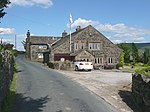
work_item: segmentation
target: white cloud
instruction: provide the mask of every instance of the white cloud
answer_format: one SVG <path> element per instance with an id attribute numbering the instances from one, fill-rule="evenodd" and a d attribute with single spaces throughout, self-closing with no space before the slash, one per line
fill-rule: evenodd
<path id="1" fill-rule="evenodd" d="M 35 6 L 33 5 L 40 6 L 46 8 L 47 8 L 53 5 L 53 4 L 52 0 L 10 0 L 12 5 L 26 6 Z"/>
<path id="2" fill-rule="evenodd" d="M 148 35 L 150 36 L 150 29 L 144 29 L 135 27 L 127 26 L 123 23 L 113 24 L 115 25 L 109 24 L 111 23 L 101 24 L 100 22 L 96 21 L 88 20 L 80 18 L 79 18 L 73 22 L 72 27 L 73 28 L 77 27 L 78 26 L 85 27 L 89 25 L 91 25 L 95 27 L 95 28 L 101 32 L 107 33 L 111 33 L 111 35 L 108 35 L 112 38 L 110 39 L 115 38 L 120 38 L 118 39 L 114 39 L 114 41 L 119 42 L 119 41 L 121 42 L 126 41 L 128 40 L 137 42 L 140 41 L 144 41 L 144 37 Z"/>
<path id="3" fill-rule="evenodd" d="M 87 20 L 79 18 L 73 22 L 72 27 L 72 28 L 76 28 L 78 26 L 85 27 L 89 25 L 93 25 L 94 26 L 98 24 L 99 24 L 99 22 L 90 20 Z"/>
<path id="4" fill-rule="evenodd" d="M 11 43 L 11 44 L 15 42 L 11 39 L 2 39 L 2 42 L 5 43 Z"/>
<path id="5" fill-rule="evenodd" d="M 123 41 L 121 40 L 113 40 L 113 43 L 123 43 Z"/>
<path id="6" fill-rule="evenodd" d="M 144 37 L 138 37 L 140 38 L 135 38 L 131 39 L 131 40 L 139 42 L 144 40 Z"/>
<path id="7" fill-rule="evenodd" d="M 15 29 L 13 28 L 0 28 L 0 34 L 4 35 L 13 34 L 15 33 Z"/>

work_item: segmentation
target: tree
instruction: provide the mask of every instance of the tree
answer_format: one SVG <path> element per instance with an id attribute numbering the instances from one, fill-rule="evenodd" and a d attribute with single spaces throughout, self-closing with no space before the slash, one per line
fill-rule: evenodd
<path id="1" fill-rule="evenodd" d="M 138 52 L 138 50 L 135 44 L 136 43 L 132 43 L 132 53 L 133 63 L 136 63 L 137 62 L 139 57 Z"/>
<path id="2" fill-rule="evenodd" d="M 121 52 L 120 57 L 119 63 L 119 67 L 123 67 L 124 65 L 124 52 Z"/>
<path id="3" fill-rule="evenodd" d="M 120 43 L 122 44 L 118 44 L 118 47 L 122 49 L 124 53 L 124 61 L 125 63 L 129 63 L 130 61 L 130 57 L 131 49 L 129 45 L 125 43 Z"/>
<path id="4" fill-rule="evenodd" d="M 0 0 L 0 18 L 2 18 L 6 13 L 5 11 L 4 13 L 4 8 L 7 8 L 8 6 L 9 3 L 10 5 L 10 1 L 8 0 Z"/>
<path id="5" fill-rule="evenodd" d="M 143 53 L 144 57 L 143 55 L 144 59 L 144 64 L 146 64 L 150 62 L 150 48 L 145 48 L 144 55 Z"/>

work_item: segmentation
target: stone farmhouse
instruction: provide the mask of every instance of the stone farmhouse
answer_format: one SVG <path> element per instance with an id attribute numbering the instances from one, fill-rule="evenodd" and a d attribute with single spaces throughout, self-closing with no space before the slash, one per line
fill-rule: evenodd
<path id="1" fill-rule="evenodd" d="M 71 34 L 71 40 L 70 38 L 70 34 L 69 36 L 65 30 L 62 34 L 62 37 L 50 37 L 34 36 L 30 36 L 30 32 L 28 31 L 27 35 L 25 49 L 26 47 L 26 57 L 31 60 L 34 61 L 49 61 L 53 62 L 54 61 L 67 60 L 72 61 L 81 60 L 88 61 L 92 61 L 94 66 L 103 68 L 106 67 L 106 68 L 111 66 L 112 67 L 114 68 L 119 62 L 120 55 L 122 51 L 114 44 L 107 38 L 97 30 L 93 27 L 90 25 L 82 29 L 79 25 L 76 30 L 76 31 Z"/>

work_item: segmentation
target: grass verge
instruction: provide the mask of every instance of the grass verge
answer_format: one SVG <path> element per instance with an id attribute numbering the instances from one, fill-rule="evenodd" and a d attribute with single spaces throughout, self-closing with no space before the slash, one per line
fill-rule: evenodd
<path id="1" fill-rule="evenodd" d="M 12 108 L 13 103 L 15 99 L 16 89 L 16 81 L 17 77 L 16 79 L 16 73 L 14 73 L 12 82 L 11 83 L 8 95 L 7 96 L 5 102 L 4 100 L 4 104 L 2 108 L 3 112 L 10 112 Z"/>

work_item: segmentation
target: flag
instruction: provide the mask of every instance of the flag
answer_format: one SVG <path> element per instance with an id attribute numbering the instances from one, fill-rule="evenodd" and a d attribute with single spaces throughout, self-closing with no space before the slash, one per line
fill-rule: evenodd
<path id="1" fill-rule="evenodd" d="M 71 13 L 70 15 L 70 23 L 72 23 L 73 22 Z"/>

